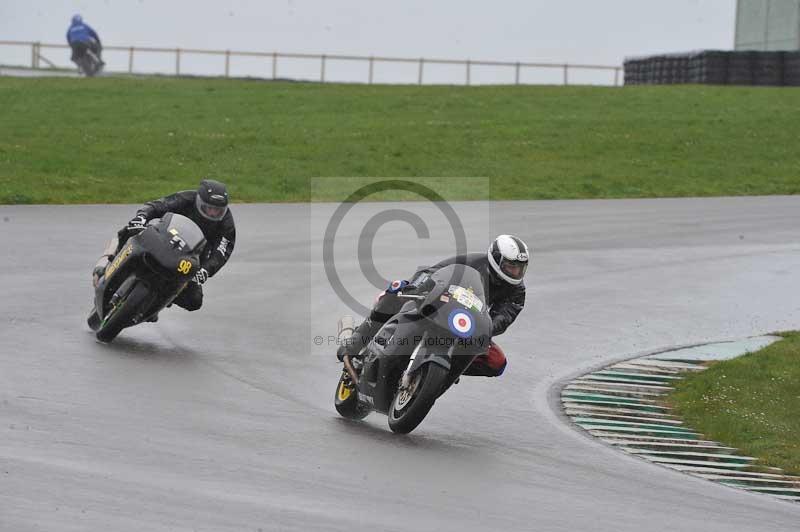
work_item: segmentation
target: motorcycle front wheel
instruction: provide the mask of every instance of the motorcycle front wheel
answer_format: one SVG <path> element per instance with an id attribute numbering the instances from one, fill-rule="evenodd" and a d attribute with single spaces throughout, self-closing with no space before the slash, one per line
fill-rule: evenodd
<path id="1" fill-rule="evenodd" d="M 137 282 L 129 292 L 121 297 L 109 312 L 96 331 L 96 336 L 99 341 L 108 343 L 112 341 L 124 328 L 132 324 L 133 319 L 140 310 L 143 304 L 150 294 L 149 288 L 143 282 Z"/>
<path id="2" fill-rule="evenodd" d="M 422 422 L 439 396 L 448 374 L 446 369 L 434 363 L 428 363 L 421 368 L 413 375 L 407 388 L 399 388 L 392 402 L 388 415 L 389 428 L 396 433 L 410 433 Z"/>

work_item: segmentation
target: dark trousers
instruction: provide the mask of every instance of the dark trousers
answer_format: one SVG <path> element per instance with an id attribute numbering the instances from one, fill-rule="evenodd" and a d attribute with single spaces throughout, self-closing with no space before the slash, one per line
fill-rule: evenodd
<path id="1" fill-rule="evenodd" d="M 362 348 L 367 345 L 382 326 L 393 316 L 399 312 L 405 302 L 394 293 L 387 291 L 380 295 L 372 309 L 369 316 L 360 324 L 356 328 L 348 342 L 340 347 L 337 354 L 340 360 L 345 353 L 349 354 L 353 356 L 357 355 Z"/>

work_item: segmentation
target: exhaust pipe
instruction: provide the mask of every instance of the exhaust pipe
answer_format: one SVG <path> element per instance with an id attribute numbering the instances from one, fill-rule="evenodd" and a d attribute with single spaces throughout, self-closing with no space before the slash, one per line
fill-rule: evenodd
<path id="1" fill-rule="evenodd" d="M 345 315 L 340 318 L 337 325 L 337 334 L 339 345 L 344 345 L 350 340 L 354 333 L 355 327 L 355 322 L 353 317 L 349 315 Z M 353 366 L 349 355 L 345 354 L 343 358 L 344 366 L 355 386 L 357 386 L 359 381 L 358 376 Z"/>
<path id="2" fill-rule="evenodd" d="M 355 326 L 355 322 L 353 317 L 349 315 L 343 315 L 339 320 L 337 326 L 337 334 L 339 342 L 343 342 L 349 339 L 354 333 Z"/>

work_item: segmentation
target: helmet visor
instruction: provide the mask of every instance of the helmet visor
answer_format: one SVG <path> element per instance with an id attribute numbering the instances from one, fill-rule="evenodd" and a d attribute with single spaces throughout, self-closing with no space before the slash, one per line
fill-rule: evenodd
<path id="1" fill-rule="evenodd" d="M 522 280 L 525 274 L 528 266 L 528 261 L 519 261 L 502 258 L 500 264 L 500 268 L 503 273 L 514 280 Z"/>
<path id="2" fill-rule="evenodd" d="M 197 195 L 197 208 L 201 215 L 206 218 L 213 221 L 221 221 L 227 212 L 227 206 L 221 206 L 213 205 L 203 200 Z"/>

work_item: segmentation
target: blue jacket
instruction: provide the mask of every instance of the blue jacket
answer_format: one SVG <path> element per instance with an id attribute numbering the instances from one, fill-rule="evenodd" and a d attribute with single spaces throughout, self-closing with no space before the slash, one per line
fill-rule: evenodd
<path id="1" fill-rule="evenodd" d="M 72 24 L 69 28 L 66 35 L 67 36 L 67 40 L 70 45 L 76 42 L 87 42 L 93 39 L 100 43 L 99 35 L 88 25 L 84 23 L 79 23 L 77 24 Z"/>

